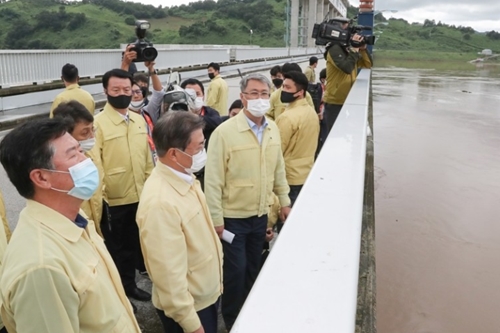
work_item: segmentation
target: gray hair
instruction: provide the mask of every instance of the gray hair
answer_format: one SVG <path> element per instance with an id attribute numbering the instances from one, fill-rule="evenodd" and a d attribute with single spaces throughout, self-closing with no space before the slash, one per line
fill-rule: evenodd
<path id="1" fill-rule="evenodd" d="M 203 118 L 190 112 L 184 111 L 170 111 L 163 115 L 162 115 L 155 125 L 153 131 L 152 136 L 158 156 L 163 158 L 169 149 L 176 148 L 184 151 L 191 142 L 191 134 L 198 129 L 203 129 L 205 124 Z"/>
<path id="2" fill-rule="evenodd" d="M 240 82 L 240 88 L 241 92 L 244 92 L 248 85 L 248 82 L 252 80 L 258 81 L 267 85 L 270 90 L 271 88 L 271 83 L 269 79 L 264 75 L 259 73 L 252 73 L 242 78 Z"/>

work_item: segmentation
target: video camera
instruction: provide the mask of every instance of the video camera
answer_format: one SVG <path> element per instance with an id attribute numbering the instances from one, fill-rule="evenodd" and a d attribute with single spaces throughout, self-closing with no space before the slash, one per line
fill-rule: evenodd
<path id="1" fill-rule="evenodd" d="M 354 24 L 354 19 L 349 19 L 341 17 L 337 17 L 330 20 L 314 25 L 312 36 L 315 40 L 315 45 L 326 45 L 329 43 L 337 43 L 343 45 L 350 45 L 353 47 L 359 47 L 365 45 L 374 45 L 375 41 L 375 36 L 371 35 L 371 36 L 362 35 L 361 41 L 353 41 L 352 38 L 356 33 L 361 35 L 361 31 L 372 30 L 373 27 L 357 25 Z M 347 23 L 349 25 L 343 30 L 343 25 Z"/>
<path id="2" fill-rule="evenodd" d="M 135 22 L 136 28 L 136 32 L 137 40 L 133 43 L 133 47 L 130 51 L 135 51 L 137 54 L 137 58 L 132 61 L 137 62 L 154 61 L 158 55 L 158 51 L 154 48 L 152 43 L 148 42 L 145 38 L 147 29 L 151 28 L 150 27 L 150 22 L 143 20 L 138 20 Z"/>

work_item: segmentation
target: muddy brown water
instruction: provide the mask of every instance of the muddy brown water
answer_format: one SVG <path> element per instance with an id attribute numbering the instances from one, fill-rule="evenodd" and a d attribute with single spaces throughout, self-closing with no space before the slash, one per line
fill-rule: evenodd
<path id="1" fill-rule="evenodd" d="M 500 66 L 477 67 L 462 63 L 454 69 L 415 69 L 402 63 L 391 67 L 375 68 L 373 75 L 376 203 L 377 317 L 378 333 L 500 333 L 500 181 Z"/>

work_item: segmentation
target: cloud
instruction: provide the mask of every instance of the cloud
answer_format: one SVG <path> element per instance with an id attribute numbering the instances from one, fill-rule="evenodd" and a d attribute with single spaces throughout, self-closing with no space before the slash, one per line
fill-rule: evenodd
<path id="1" fill-rule="evenodd" d="M 500 20 L 498 20 L 498 13 L 500 10 L 500 1 L 496 0 L 475 0 L 473 3 L 469 0 L 440 0 L 436 1 L 428 0 L 421 0 L 417 1 L 411 0 L 379 0 L 375 2 L 377 9 L 398 10 L 398 13 L 383 13 L 387 17 L 402 18 L 410 22 L 422 22 L 426 19 L 433 19 L 447 24 L 459 26 L 470 26 L 479 31 L 486 31 L 493 30 L 500 31 Z"/>
<path id="2" fill-rule="evenodd" d="M 375 5 L 377 10 L 397 10 L 397 13 L 383 13 L 387 17 L 402 18 L 410 22 L 422 22 L 426 19 L 433 19 L 451 25 L 471 26 L 476 30 L 481 32 L 495 30 L 500 32 L 500 22 L 498 14 L 500 11 L 500 0 L 400 0 L 376 0 Z M 132 0 L 147 4 L 168 6 L 186 4 L 194 0 Z M 356 5 L 360 2 L 356 0 L 350 0 L 351 5 Z"/>

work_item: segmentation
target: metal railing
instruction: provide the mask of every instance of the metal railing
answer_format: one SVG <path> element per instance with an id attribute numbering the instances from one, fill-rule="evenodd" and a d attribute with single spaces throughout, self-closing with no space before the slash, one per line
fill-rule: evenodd
<path id="1" fill-rule="evenodd" d="M 358 274 L 360 267 L 360 253 L 365 177 L 365 162 L 367 151 L 367 132 L 371 71 L 364 69 L 360 73 L 312 170 L 251 292 L 246 301 L 232 330 L 239 333 L 316 332 L 355 333 L 358 289 Z"/>
<path id="2" fill-rule="evenodd" d="M 62 65 L 71 63 L 78 67 L 80 77 L 94 77 L 102 75 L 111 68 L 120 67 L 122 49 L 101 50 L 0 50 L 0 87 L 5 88 L 13 86 L 48 83 L 60 79 Z M 242 48 L 218 47 L 208 48 L 196 47 L 198 48 L 166 49 L 158 49 L 159 54 L 156 60 L 156 67 L 161 70 L 172 68 L 190 67 L 200 65 L 205 65 L 211 62 L 226 63 L 233 61 L 242 61 L 255 60 L 288 56 L 288 50 L 284 48 L 256 48 L 246 47 Z M 318 53 L 316 49 L 290 49 L 290 56 Z M 137 63 L 138 71 L 145 70 L 143 63 Z M 232 56 L 233 49 L 235 53 Z"/>

